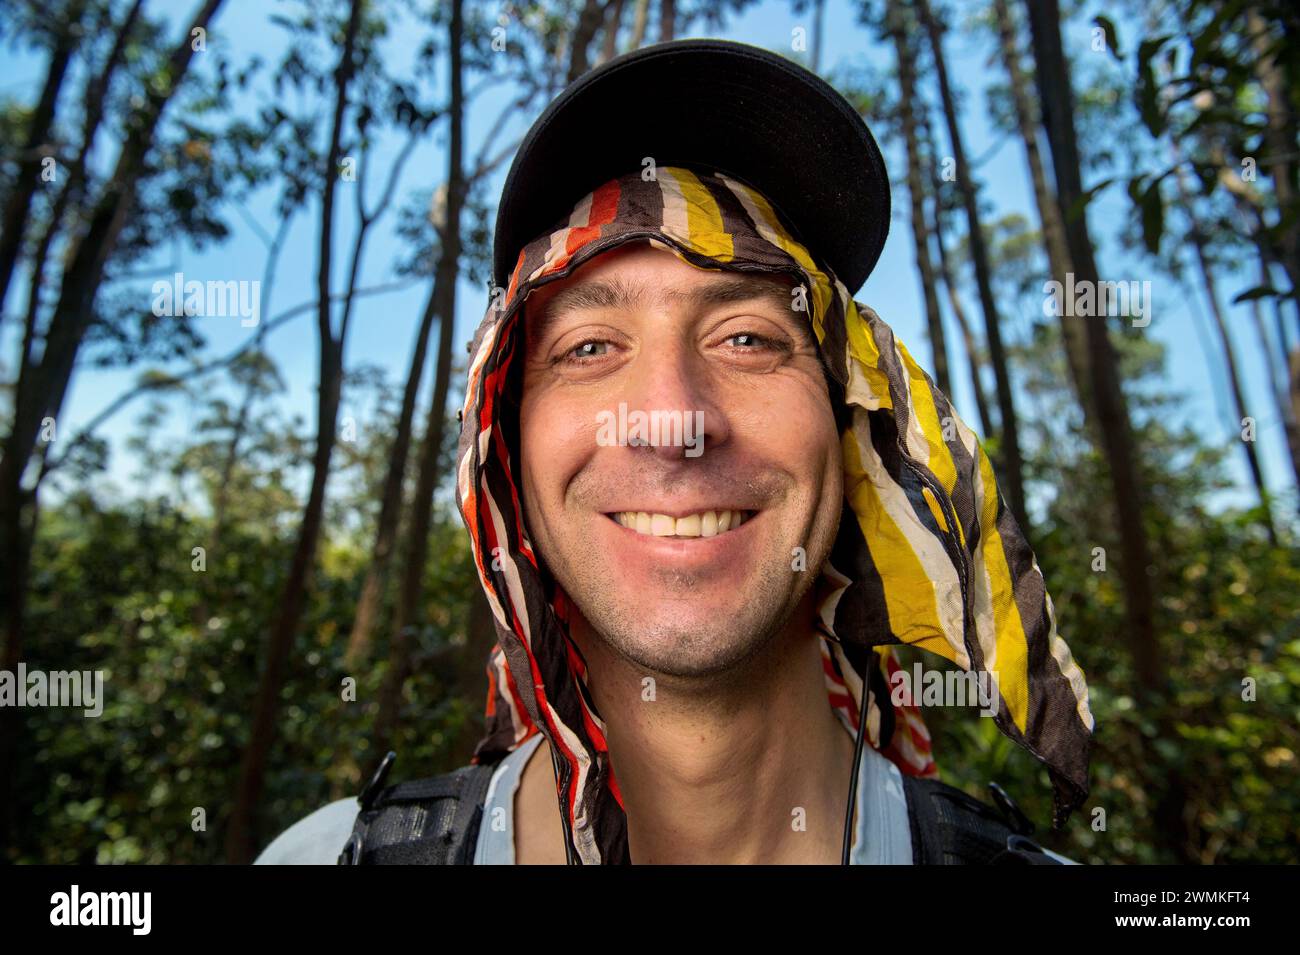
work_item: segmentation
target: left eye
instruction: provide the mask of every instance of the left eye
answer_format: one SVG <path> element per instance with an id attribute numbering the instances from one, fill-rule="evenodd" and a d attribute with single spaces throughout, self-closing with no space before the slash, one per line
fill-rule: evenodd
<path id="1" fill-rule="evenodd" d="M 767 346 L 771 344 L 767 338 L 751 333 L 739 333 L 728 337 L 725 341 L 737 343 L 740 347 L 747 348 Z"/>

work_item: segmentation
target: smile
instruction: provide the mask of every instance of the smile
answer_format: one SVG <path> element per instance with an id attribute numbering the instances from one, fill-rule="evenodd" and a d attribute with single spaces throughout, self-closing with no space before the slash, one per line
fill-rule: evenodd
<path id="1" fill-rule="evenodd" d="M 644 536 L 675 538 L 714 537 L 737 528 L 752 518 L 755 512 L 739 510 L 708 510 L 689 514 L 678 517 L 660 513 L 627 511 L 608 514 L 609 518 L 624 527 Z"/>

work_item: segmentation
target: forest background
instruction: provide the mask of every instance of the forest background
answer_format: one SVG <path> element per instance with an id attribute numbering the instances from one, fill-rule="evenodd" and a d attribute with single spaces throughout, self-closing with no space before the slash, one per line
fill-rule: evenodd
<path id="1" fill-rule="evenodd" d="M 1170 0 L 1100 4 L 1033 0 L 569 0 L 541 3 L 403 0 L 3 1 L 0 9 L 0 669 L 103 671 L 104 713 L 88 719 L 76 707 L 0 708 L 0 854 L 11 862 L 247 862 L 282 828 L 330 799 L 354 795 L 390 747 L 406 779 L 466 763 L 481 730 L 492 629 L 453 500 L 452 458 L 468 340 L 487 306 L 494 205 L 523 132 L 566 83 L 618 53 L 677 36 L 720 36 L 768 47 L 820 73 L 860 111 L 886 152 L 895 214 L 882 262 L 856 297 L 892 325 L 985 440 L 1007 499 L 1033 542 L 1064 636 L 1087 675 L 1098 728 L 1091 800 L 1048 845 L 1082 862 L 1296 862 L 1300 841 L 1300 572 L 1296 556 L 1300 470 L 1300 16 L 1292 4 Z M 976 793 L 997 779 L 1045 831 L 1051 790 L 1039 766 L 970 710 L 925 709 L 943 777 Z M 1069 277 L 1149 288 L 1149 318 L 1054 316 L 1044 283 Z M 188 280 L 244 283 L 257 308 L 217 316 L 159 307 L 155 283 Z"/>

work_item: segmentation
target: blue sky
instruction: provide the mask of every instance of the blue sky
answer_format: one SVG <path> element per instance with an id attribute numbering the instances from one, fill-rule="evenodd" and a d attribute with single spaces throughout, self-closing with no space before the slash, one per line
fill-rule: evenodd
<path id="1" fill-rule="evenodd" d="M 1167 346 L 1167 388 L 1184 396 L 1179 412 L 1213 444 L 1239 444 L 1239 427 L 1223 410 L 1208 382 L 1223 382 L 1222 362 L 1209 365 L 1203 346 L 1208 328 L 1203 298 L 1194 302 L 1203 317 L 1195 319 L 1186 294 L 1144 260 L 1119 248 L 1113 239 L 1130 217 L 1129 202 L 1116 187 L 1091 206 L 1090 220 L 1104 278 L 1153 281 L 1153 317 L 1145 332 Z M 969 155 L 982 161 L 976 170 L 984 200 L 1000 214 L 1019 212 L 1036 226 L 1023 152 L 1014 138 L 998 143 L 986 116 L 984 88 L 999 77 L 989 74 L 990 37 L 955 23 L 946 46 L 954 79 L 965 91 L 963 123 Z M 908 221 L 904 164 L 891 144 L 886 155 L 894 190 L 894 218 L 881 262 L 856 297 L 876 310 L 925 365 L 930 355 Z M 346 365 L 378 364 L 400 387 L 427 287 L 420 282 L 404 292 L 359 300 L 347 346 Z M 1245 306 L 1235 306 L 1229 313 L 1268 484 L 1276 492 L 1290 493 L 1289 466 L 1282 453 L 1282 426 L 1267 390 L 1266 373 Z M 282 409 L 298 413 L 313 427 L 317 352 L 314 315 L 306 314 L 271 334 L 268 346 L 289 386 L 277 400 Z M 259 279 L 264 265 L 264 247 L 238 214 L 225 216 L 234 234 L 228 242 L 204 251 L 176 250 L 176 262 L 187 279 Z M 267 20 L 275 5 L 228 0 L 209 35 L 208 45 L 225 44 L 236 63 L 255 52 L 272 65 L 280 55 L 283 33 Z M 273 300 L 262 321 L 314 298 L 317 209 L 302 211 L 283 255 Z M 887 71 L 893 55 L 856 21 L 850 4 L 827 0 L 822 73 L 863 63 Z M 141 368 L 118 371 L 78 370 L 59 425 L 61 436 L 71 435 L 134 381 Z M 789 51 L 791 31 L 809 20 L 792 13 L 788 3 L 766 2 L 731 20 L 719 35 L 772 49 Z M 131 406 L 99 430 L 115 447 L 103 486 L 127 495 L 145 491 L 133 476 L 139 464 L 124 445 L 148 399 Z M 412 191 L 433 189 L 444 176 L 446 137 L 441 125 L 408 162 L 395 207 Z M 393 265 L 406 251 L 393 229 L 395 210 L 376 229 L 365 256 L 362 287 L 391 281 Z M 40 58 L 5 48 L 0 96 L 31 100 L 44 68 Z M 462 276 L 455 323 L 458 359 L 487 307 L 484 286 Z M 482 96 L 467 118 L 467 158 L 473 157 L 489 126 L 514 91 L 504 86 Z M 198 317 L 212 355 L 224 354 L 251 334 L 237 318 Z M 955 405 L 970 422 L 976 416 L 953 325 L 949 320 L 950 359 L 955 369 Z M 413 57 L 420 30 L 393 28 L 385 54 L 391 69 Z M 164 433 L 183 438 L 199 408 L 175 397 Z M 1081 18 L 1070 26 L 1064 41 L 1077 60 L 1090 55 L 1091 23 Z M 343 183 L 339 195 L 338 245 L 348 247 L 355 184 Z M 390 139 L 375 152 L 369 186 L 372 205 L 398 142 Z M 1229 463 L 1242 488 L 1219 503 L 1252 504 L 1243 457 L 1236 451 Z M 270 194 L 252 200 L 246 211 L 268 230 L 274 225 Z M 1004 324 L 1004 337 L 1015 339 L 1028 333 L 1030 316 L 1023 307 Z M 514 115 L 499 145 L 523 135 L 534 116 Z M 1256 283 L 1222 276 L 1224 304 L 1239 291 Z M 141 308 L 150 303 L 152 277 L 140 282 Z M 156 260 L 159 279 L 171 275 L 167 251 Z M 970 315 L 980 324 L 978 306 L 970 289 L 964 289 Z M 335 262 L 336 291 L 347 263 L 341 250 Z M 10 313 L 26 291 L 19 282 L 10 292 Z M 491 192 L 498 195 L 509 164 L 498 169 Z M 179 5 L 175 34 L 194 3 Z M 364 425 L 367 410 L 344 408 Z M 14 354 L 6 335 L 5 362 Z M 1133 135 L 1144 135 L 1133 116 Z M 1120 22 L 1121 37 L 1134 35 Z M 681 35 L 707 35 L 700 28 Z"/>

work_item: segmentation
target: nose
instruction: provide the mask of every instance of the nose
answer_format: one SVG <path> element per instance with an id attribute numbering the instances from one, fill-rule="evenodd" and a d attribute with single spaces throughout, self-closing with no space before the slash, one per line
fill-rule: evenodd
<path id="1" fill-rule="evenodd" d="M 717 397 L 717 389 L 706 360 L 685 342 L 672 340 L 646 344 L 631 364 L 626 400 L 630 421 L 634 411 L 641 411 L 644 416 L 641 420 L 657 427 L 648 435 L 651 443 L 635 450 L 667 460 L 676 461 L 696 458 L 726 442 L 730 434 L 727 416 Z"/>

